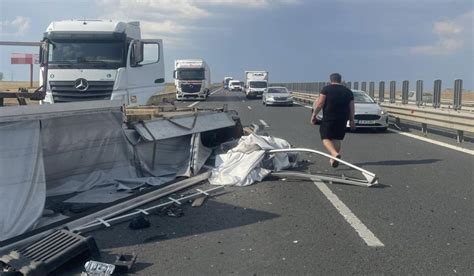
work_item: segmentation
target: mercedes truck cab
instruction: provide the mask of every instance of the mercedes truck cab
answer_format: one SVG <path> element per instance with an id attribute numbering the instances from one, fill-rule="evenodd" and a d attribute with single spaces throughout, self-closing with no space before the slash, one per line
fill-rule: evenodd
<path id="1" fill-rule="evenodd" d="M 164 69 L 163 46 L 161 39 L 141 39 L 140 22 L 124 22 L 108 20 L 68 20 L 51 22 L 44 34 L 44 38 L 49 44 L 47 87 L 46 96 L 42 103 L 56 103 L 97 100 L 121 100 L 127 105 L 145 105 L 151 96 L 164 91 L 165 74 Z M 40 80 L 42 80 L 41 74 L 45 70 L 40 70 Z"/>

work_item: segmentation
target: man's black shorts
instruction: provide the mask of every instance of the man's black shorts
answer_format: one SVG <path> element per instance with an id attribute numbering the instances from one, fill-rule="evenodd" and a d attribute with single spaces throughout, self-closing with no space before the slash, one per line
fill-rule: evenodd
<path id="1" fill-rule="evenodd" d="M 320 125 L 320 133 L 321 139 L 342 140 L 344 139 L 345 135 L 347 122 L 346 120 L 342 121 L 338 120 L 340 121 L 322 121 Z"/>

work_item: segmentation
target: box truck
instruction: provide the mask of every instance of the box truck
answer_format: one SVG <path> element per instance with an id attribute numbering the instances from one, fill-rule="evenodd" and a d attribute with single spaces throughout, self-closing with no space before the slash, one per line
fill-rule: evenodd
<path id="1" fill-rule="evenodd" d="M 206 100 L 209 94 L 211 85 L 210 72 L 210 68 L 204 60 L 200 59 L 182 59 L 180 60 L 175 60 L 175 69 L 173 74 L 175 79 L 176 95 L 176 100 L 195 99 Z"/>
<path id="2" fill-rule="evenodd" d="M 245 71 L 245 89 L 246 97 L 249 98 L 254 98 L 261 97 L 268 86 L 268 72 L 266 71 Z"/>
<path id="3" fill-rule="evenodd" d="M 48 42 L 48 57 L 40 56 L 48 59 L 47 88 L 45 98 L 41 103 L 55 103 L 96 100 L 121 100 L 128 105 L 145 105 L 152 95 L 164 91 L 165 74 L 164 69 L 163 46 L 161 39 L 141 39 L 140 22 L 126 22 L 107 20 L 68 20 L 51 22 L 44 34 L 44 40 Z M 40 70 L 40 83 L 41 81 L 44 70 Z"/>
<path id="4" fill-rule="evenodd" d="M 224 89 L 228 89 L 229 87 L 229 82 L 234 79 L 231 77 L 225 77 L 223 82 L 224 84 Z"/>

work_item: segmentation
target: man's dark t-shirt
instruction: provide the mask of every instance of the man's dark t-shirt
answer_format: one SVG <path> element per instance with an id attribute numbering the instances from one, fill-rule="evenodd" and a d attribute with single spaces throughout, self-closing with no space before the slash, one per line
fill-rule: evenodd
<path id="1" fill-rule="evenodd" d="M 350 114 L 350 109 L 349 102 L 355 99 L 351 90 L 342 85 L 334 84 L 330 85 L 326 86 L 322 89 L 321 94 L 325 95 L 326 97 L 325 103 L 323 107 L 323 118 L 322 120 L 327 122 L 332 121 L 348 121 Z"/>

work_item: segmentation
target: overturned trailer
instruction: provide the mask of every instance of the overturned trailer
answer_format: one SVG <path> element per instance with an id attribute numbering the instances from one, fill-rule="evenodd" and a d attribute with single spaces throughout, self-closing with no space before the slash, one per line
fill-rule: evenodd
<path id="1" fill-rule="evenodd" d="M 63 216 L 43 217 L 45 208 L 55 210 L 54 204 L 61 200 L 61 207 L 73 204 L 107 204 L 133 195 L 145 187 L 152 188 L 169 183 L 178 178 L 194 176 L 199 172 L 218 145 L 226 141 L 239 138 L 242 134 L 242 128 L 237 114 L 224 108 L 211 110 L 179 109 L 171 105 L 162 107 L 126 108 L 118 101 L 94 101 L 53 105 L 6 107 L 0 109 L 0 195 L 2 193 L 0 221 L 0 252 L 19 239 L 18 235 L 40 228 L 56 220 L 68 220 Z"/>

